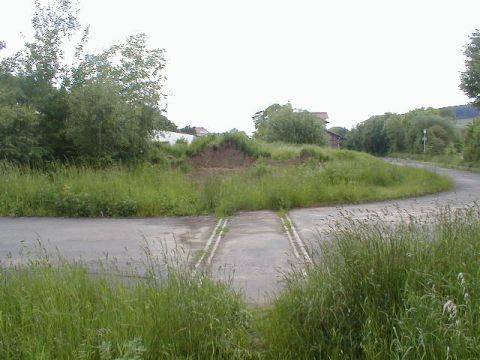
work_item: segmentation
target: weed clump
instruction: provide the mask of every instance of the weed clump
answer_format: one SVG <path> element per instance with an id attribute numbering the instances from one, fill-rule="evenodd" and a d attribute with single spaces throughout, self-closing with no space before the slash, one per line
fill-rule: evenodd
<path id="1" fill-rule="evenodd" d="M 266 317 L 262 332 L 272 358 L 388 359 L 451 358 L 478 358 L 480 354 L 479 340 L 480 318 L 480 281 L 478 281 L 480 244 L 480 224 L 478 207 L 457 212 L 447 209 L 439 216 L 424 223 L 407 221 L 393 226 L 379 217 L 363 221 L 348 219 L 332 234 L 333 239 L 322 246 L 315 265 L 308 270 L 307 279 L 295 274 L 290 277 L 285 293 L 280 296 Z"/>
<path id="2" fill-rule="evenodd" d="M 4 269 L 0 274 L 1 283 L 0 292 L 0 359 L 25 359 L 34 358 L 57 359 L 205 359 L 244 359 L 249 357 L 251 318 L 240 295 L 234 292 L 226 285 L 201 276 L 194 276 L 186 270 L 168 268 L 168 275 L 159 278 L 149 271 L 145 278 L 127 282 L 106 274 L 91 275 L 85 265 L 63 263 L 57 266 L 45 258 L 33 261 L 26 267 Z"/>

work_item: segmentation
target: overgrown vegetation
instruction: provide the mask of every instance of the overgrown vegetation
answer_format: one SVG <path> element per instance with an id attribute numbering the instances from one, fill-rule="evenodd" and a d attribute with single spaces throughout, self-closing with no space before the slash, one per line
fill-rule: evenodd
<path id="1" fill-rule="evenodd" d="M 411 219 L 393 225 L 374 214 L 361 221 L 347 217 L 330 233 L 332 239 L 322 244 L 313 266 L 307 269 L 307 275 L 293 273 L 288 277 L 285 290 L 269 308 L 249 309 L 239 295 L 224 285 L 200 275 L 193 275 L 183 267 L 169 268 L 168 275 L 156 271 L 164 266 L 152 260 L 146 278 L 126 283 L 108 275 L 91 276 L 82 264 L 55 264 L 44 256 L 23 266 L 3 269 L 1 273 L 0 302 L 0 357 L 8 359 L 52 358 L 59 359 L 179 359 L 410 359 L 429 358 L 473 359 L 480 357 L 480 282 L 477 275 L 480 270 L 480 215 L 478 207 L 453 211 L 445 208 L 439 216 L 432 215 L 424 221 Z"/>
<path id="2" fill-rule="evenodd" d="M 457 153 L 462 151 L 462 140 L 460 131 L 455 125 L 453 116 L 451 112 L 438 109 L 418 109 L 401 115 L 389 113 L 379 116 L 375 116 L 357 125 L 348 135 L 347 148 L 368 152 L 377 155 L 385 155 L 389 153 L 400 152 L 419 154 L 424 152 L 423 142 L 424 130 L 426 130 L 427 142 L 426 153 L 430 155 Z"/>
<path id="3" fill-rule="evenodd" d="M 346 150 L 334 150 L 311 146 L 300 146 L 269 144 L 252 140 L 240 134 L 227 134 L 199 139 L 190 145 L 180 143 L 174 146 L 159 145 L 155 164 L 145 163 L 129 167 L 119 165 L 100 168 L 79 165 L 51 164 L 37 169 L 8 163 L 0 163 L 0 215 L 16 216 L 125 216 L 192 215 L 211 213 L 227 215 L 239 210 L 278 209 L 326 204 L 367 201 L 402 197 L 440 191 L 450 188 L 452 184 L 449 179 L 420 169 L 402 168 L 386 163 L 371 156 Z M 257 160 L 253 166 L 222 171 L 214 169 L 197 169 L 192 162 L 193 157 L 208 147 L 220 148 L 228 143 Z"/>
<path id="4" fill-rule="evenodd" d="M 480 283 L 478 278 L 480 245 L 480 230 L 479 211 L 477 207 L 457 212 L 448 209 L 436 219 L 431 218 L 425 223 L 411 219 L 393 227 L 379 218 L 360 221 L 347 220 L 333 235 L 333 240 L 321 247 L 321 256 L 309 270 L 306 279 L 299 275 L 290 278 L 285 292 L 274 304 L 263 325 L 263 336 L 270 358 L 295 359 L 448 359 L 471 359 L 480 357 L 479 336 Z"/>
<path id="5" fill-rule="evenodd" d="M 109 164 L 120 161 L 136 162 L 148 160 L 152 149 L 152 136 L 155 130 L 172 130 L 177 128 L 163 114 L 166 97 L 163 90 L 165 59 L 163 49 L 149 49 L 146 34 L 138 34 L 128 37 L 124 43 L 112 46 L 98 54 L 86 53 L 86 47 L 89 36 L 89 27 L 82 27 L 78 19 L 78 3 L 70 0 L 35 1 L 32 23 L 34 34 L 33 40 L 26 41 L 21 51 L 0 61 L 0 159 L 22 164 L 37 165 L 49 162 L 80 161 L 96 165 Z M 64 54 L 69 51 L 75 54 L 73 62 L 69 62 Z M 80 42 L 73 41 L 80 36 Z"/>
<path id="6" fill-rule="evenodd" d="M 193 277 L 188 271 L 170 268 L 167 276 L 156 273 L 156 267 L 161 265 L 154 259 L 147 259 L 151 267 L 146 278 L 127 283 L 114 277 L 102 273 L 96 276 L 89 274 L 86 265 L 64 263 L 55 266 L 47 257 L 41 257 L 29 265 L 14 269 L 4 269 L 0 273 L 0 358 L 5 359 L 199 359 L 244 359 L 249 358 L 251 317 L 240 295 L 232 291 L 229 287 L 202 276 Z"/>

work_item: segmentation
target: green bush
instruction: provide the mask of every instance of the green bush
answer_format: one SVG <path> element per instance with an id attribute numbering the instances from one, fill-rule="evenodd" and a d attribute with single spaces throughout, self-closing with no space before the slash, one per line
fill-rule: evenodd
<path id="1" fill-rule="evenodd" d="M 0 160 L 7 160 L 23 164 L 30 164 L 34 165 L 42 161 L 47 154 L 45 150 L 41 145 L 41 139 L 39 136 L 40 115 L 37 114 L 33 108 L 21 105 L 14 105 L 12 106 L 0 106 Z"/>
<path id="2" fill-rule="evenodd" d="M 325 123 L 315 115 L 307 111 L 293 109 L 290 104 L 282 105 L 275 104 L 256 114 L 254 118 L 256 132 L 255 136 L 260 139 L 270 142 L 282 142 L 298 144 L 307 144 L 326 145 Z"/>
<path id="3" fill-rule="evenodd" d="M 464 159 L 469 162 L 480 163 L 480 119 L 476 119 L 468 126 L 465 139 Z"/>

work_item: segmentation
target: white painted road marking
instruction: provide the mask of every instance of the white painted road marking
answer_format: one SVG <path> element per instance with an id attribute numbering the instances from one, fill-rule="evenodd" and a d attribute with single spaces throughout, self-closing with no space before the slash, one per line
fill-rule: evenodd
<path id="1" fill-rule="evenodd" d="M 207 260 L 207 265 L 210 265 L 214 255 L 217 249 L 219 244 L 225 228 L 227 224 L 228 220 L 229 219 L 224 219 L 223 225 L 221 227 L 220 231 L 219 231 L 217 239 L 215 243 L 208 259 Z"/>
<path id="2" fill-rule="evenodd" d="M 310 256 L 306 250 L 306 247 L 303 241 L 298 234 L 298 233 L 293 222 L 287 213 L 286 215 L 285 213 L 285 219 L 287 223 L 286 228 L 289 239 L 291 239 L 293 234 L 294 243 L 296 243 L 299 248 L 301 253 L 302 253 L 304 260 L 308 262 L 309 264 L 313 264 L 312 258 Z M 295 250 L 295 246 L 293 246 L 294 250 L 294 252 L 297 252 L 296 256 L 298 257 L 298 252 Z M 282 221 L 284 221 L 283 218 Z"/>
<path id="3" fill-rule="evenodd" d="M 221 225 L 223 223 L 223 219 L 219 219 L 214 229 L 203 250 L 203 252 L 201 256 L 195 265 L 195 270 L 199 267 L 205 257 L 212 242 L 214 238 L 217 233 L 218 229 Z"/>

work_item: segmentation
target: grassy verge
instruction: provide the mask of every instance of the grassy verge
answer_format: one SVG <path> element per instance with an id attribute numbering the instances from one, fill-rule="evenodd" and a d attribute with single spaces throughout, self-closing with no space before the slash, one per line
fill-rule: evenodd
<path id="1" fill-rule="evenodd" d="M 471 171 L 480 172 L 480 163 L 475 163 L 465 162 L 461 154 L 447 155 L 429 155 L 419 154 L 397 153 L 393 153 L 388 156 L 394 158 L 414 160 L 437 164 L 446 167 L 455 169 Z"/>
<path id="2" fill-rule="evenodd" d="M 252 168 L 225 172 L 186 170 L 155 165 L 145 164 L 130 168 L 120 166 L 101 169 L 87 167 L 56 165 L 47 170 L 34 170 L 6 164 L 0 165 L 0 215 L 20 216 L 123 216 L 194 215 L 212 213 L 227 215 L 238 210 L 273 209 L 287 209 L 295 207 L 390 199 L 441 191 L 451 188 L 452 182 L 448 179 L 420 169 L 398 167 L 376 159 L 368 155 L 346 151 L 328 151 L 328 162 L 312 158 L 303 164 L 291 165 L 271 164 L 261 159 Z M 316 149 L 292 148 L 301 153 L 320 151 Z"/>
<path id="3" fill-rule="evenodd" d="M 436 225 L 409 224 L 405 223 L 393 228 L 381 222 L 374 225 L 349 221 L 334 234 L 334 239 L 322 248 L 322 260 L 310 269 L 306 280 L 300 276 L 292 276 L 285 292 L 275 303 L 265 318 L 262 332 L 270 358 L 312 359 L 471 359 L 480 357 L 480 284 L 478 276 L 480 269 L 480 225 L 478 208 L 458 213 L 445 212 L 437 221 Z"/>
<path id="4" fill-rule="evenodd" d="M 107 276 L 92 277 L 81 264 L 73 265 L 65 263 L 55 267 L 45 259 L 25 267 L 0 273 L 0 359 L 191 359 L 247 359 L 251 357 L 250 315 L 241 297 L 225 286 L 207 278 L 193 277 L 188 272 L 170 271 L 168 278 L 160 280 L 150 275 L 145 281 L 127 284 Z"/>

